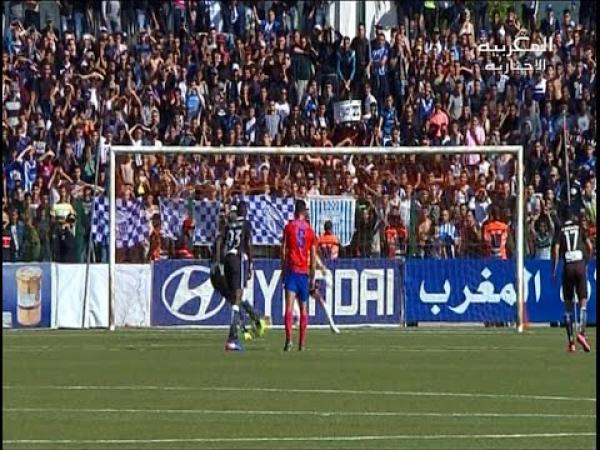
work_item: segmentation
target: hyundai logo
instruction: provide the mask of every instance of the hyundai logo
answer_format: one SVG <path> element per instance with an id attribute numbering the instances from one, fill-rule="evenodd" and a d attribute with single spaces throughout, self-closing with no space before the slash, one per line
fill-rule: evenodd
<path id="1" fill-rule="evenodd" d="M 162 288 L 162 301 L 164 305 L 171 314 L 179 319 L 186 321 L 200 321 L 208 319 L 218 313 L 225 303 L 225 299 L 221 298 L 220 302 L 213 301 L 213 297 L 217 296 L 210 280 L 210 272 L 209 268 L 197 265 L 183 267 L 173 272 L 165 281 Z"/>

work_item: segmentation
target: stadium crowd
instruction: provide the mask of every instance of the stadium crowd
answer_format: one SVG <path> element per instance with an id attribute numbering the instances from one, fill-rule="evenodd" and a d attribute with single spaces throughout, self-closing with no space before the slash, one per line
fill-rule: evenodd
<path id="1" fill-rule="evenodd" d="M 267 9 L 264 1 L 71 1 L 44 2 L 31 0 L 4 2 L 2 103 L 3 233 L 3 261 L 86 261 L 93 190 L 101 193 L 108 188 L 108 149 L 110 145 L 248 146 L 247 155 L 129 155 L 118 158 L 115 173 L 119 196 L 141 196 L 154 229 L 144 250 L 122 257 L 134 262 L 160 257 L 158 199 L 178 196 L 226 200 L 235 194 L 265 193 L 302 198 L 308 195 L 344 195 L 357 197 L 356 230 L 350 246 L 339 251 L 340 256 L 389 256 L 445 258 L 486 255 L 482 228 L 492 212 L 514 230 L 516 199 L 515 162 L 511 155 L 477 154 L 477 145 L 523 144 L 526 158 L 527 255 L 547 259 L 561 207 L 569 198 L 577 206 L 589 234 L 594 236 L 596 219 L 595 135 L 596 127 L 594 2 L 577 2 L 579 24 L 570 9 L 555 11 L 550 2 L 498 2 L 468 1 L 398 1 L 398 25 L 390 29 L 359 25 L 355 37 L 342 36 L 328 21 L 331 1 L 272 1 Z M 552 41 L 545 52 L 528 51 L 532 68 L 522 72 L 489 70 L 488 63 L 500 63 L 501 55 L 481 52 L 481 44 L 509 46 L 520 36 L 529 36 L 529 45 Z M 381 156 L 267 156 L 253 153 L 254 146 L 382 146 Z M 360 100 L 361 120 L 338 122 L 333 105 L 342 100 Z M 429 151 L 428 146 L 472 146 L 474 154 L 451 156 Z M 418 146 L 423 148 L 409 156 L 388 156 L 386 147 Z M 95 245 L 95 260 L 106 260 L 106 250 Z M 175 243 L 166 256 L 176 255 Z"/>

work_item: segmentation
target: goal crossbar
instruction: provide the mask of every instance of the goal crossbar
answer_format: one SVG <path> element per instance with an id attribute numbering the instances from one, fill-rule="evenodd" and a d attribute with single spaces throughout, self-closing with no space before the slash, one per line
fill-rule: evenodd
<path id="1" fill-rule="evenodd" d="M 482 154 L 513 154 L 516 158 L 517 197 L 516 256 L 517 325 L 517 332 L 522 334 L 524 327 L 524 251 L 525 247 L 524 234 L 525 219 L 524 214 L 524 147 L 519 145 L 466 147 L 462 146 L 427 146 L 377 147 L 212 147 L 190 146 L 135 146 L 113 145 L 109 148 L 110 166 L 109 206 L 110 210 L 109 257 L 110 329 L 114 329 L 114 310 L 116 257 L 115 253 L 116 245 L 116 188 L 115 179 L 117 154 L 137 153 L 142 154 L 169 154 L 173 153 L 188 154 L 217 155 L 288 155 L 292 156 L 309 155 L 399 155 L 416 154 L 422 156 L 432 156 L 436 154 L 449 155 Z"/>

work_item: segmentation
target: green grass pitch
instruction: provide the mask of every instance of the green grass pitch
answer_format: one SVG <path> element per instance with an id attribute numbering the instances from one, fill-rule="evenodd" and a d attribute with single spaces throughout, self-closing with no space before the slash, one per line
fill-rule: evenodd
<path id="1" fill-rule="evenodd" d="M 3 447 L 15 449 L 333 449 L 595 449 L 596 400 L 595 353 L 566 354 L 564 329 L 535 328 L 519 336 L 514 330 L 474 328 L 345 330 L 339 335 L 309 328 L 307 352 L 282 353 L 283 330 L 269 330 L 265 338 L 248 343 L 244 353 L 224 353 L 225 330 L 3 331 Z M 587 332 L 595 348 L 596 329 Z"/>

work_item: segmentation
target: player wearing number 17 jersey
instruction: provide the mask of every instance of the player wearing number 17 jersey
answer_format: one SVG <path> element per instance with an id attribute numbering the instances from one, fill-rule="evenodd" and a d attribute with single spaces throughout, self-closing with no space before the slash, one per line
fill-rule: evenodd
<path id="1" fill-rule="evenodd" d="M 290 351 L 292 346 L 293 306 L 296 298 L 299 304 L 300 314 L 300 326 L 299 351 L 304 348 L 308 320 L 307 303 L 310 293 L 314 289 L 316 266 L 316 237 L 314 231 L 306 220 L 307 209 L 304 200 L 297 200 L 295 204 L 295 218 L 285 226 L 283 240 L 281 259 L 282 259 L 282 272 L 284 276 L 285 298 L 285 333 L 286 337 L 284 351 Z"/>
<path id="2" fill-rule="evenodd" d="M 559 257 L 563 261 L 564 265 L 562 277 L 562 290 L 565 308 L 565 322 L 568 340 L 567 352 L 575 352 L 575 337 L 586 353 L 592 349 L 585 335 L 585 328 L 587 316 L 587 278 L 586 261 L 592 253 L 592 242 L 585 236 L 584 231 L 578 222 L 577 216 L 573 211 L 568 211 L 563 224 L 559 232 L 555 237 L 553 260 L 553 278 L 556 278 Z M 579 328 L 574 332 L 572 320 L 576 320 L 574 309 L 574 296 L 576 292 L 580 307 Z"/>

